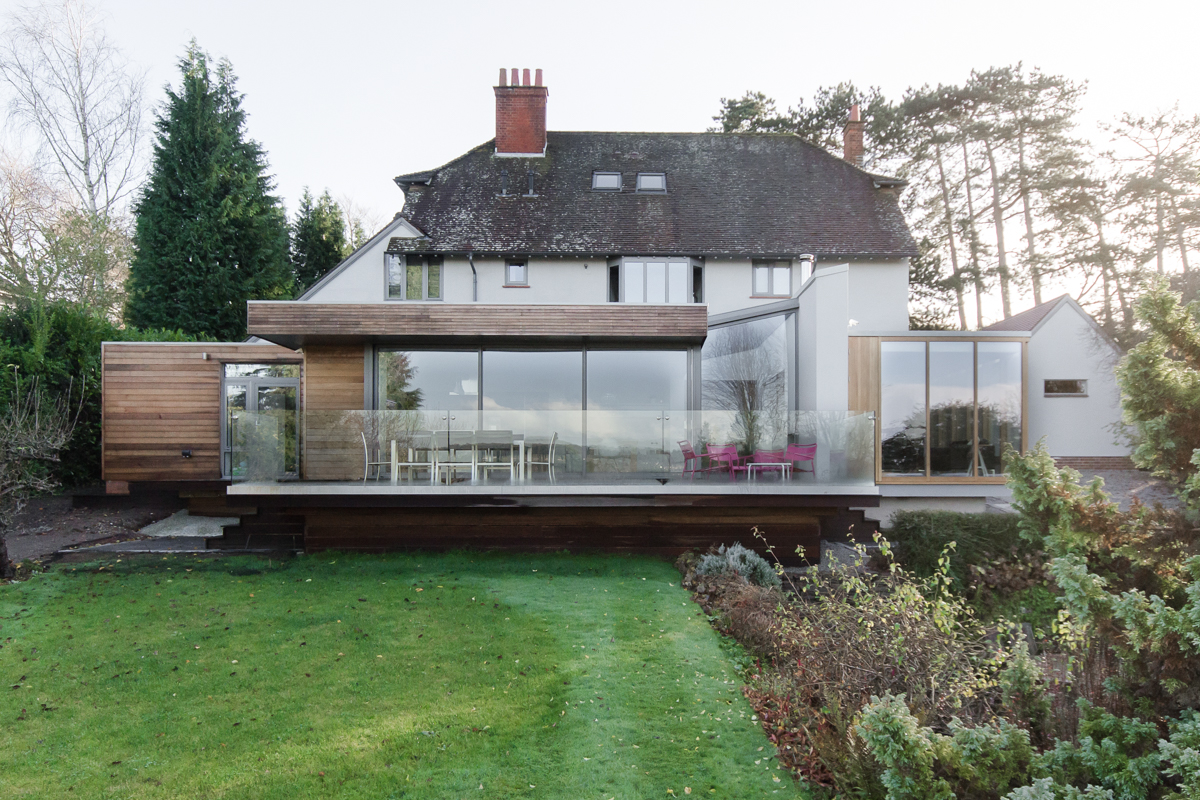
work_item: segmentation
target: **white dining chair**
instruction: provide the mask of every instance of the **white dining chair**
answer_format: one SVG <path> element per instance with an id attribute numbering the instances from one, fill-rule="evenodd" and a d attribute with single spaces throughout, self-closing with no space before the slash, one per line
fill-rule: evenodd
<path id="1" fill-rule="evenodd" d="M 508 470 L 511 482 L 516 483 L 517 469 L 513 432 L 509 430 L 486 430 L 475 432 L 475 447 L 478 471 L 486 481 L 489 472 L 499 470 Z M 491 456 L 497 453 L 507 454 L 504 459 L 492 460 Z"/>
<path id="2" fill-rule="evenodd" d="M 548 476 L 551 483 L 555 482 L 554 466 L 557 438 L 557 432 L 554 432 L 550 440 L 548 449 L 547 460 L 543 461 L 536 460 L 531 450 L 528 464 L 530 467 L 539 466 L 546 466 L 548 470 Z"/>

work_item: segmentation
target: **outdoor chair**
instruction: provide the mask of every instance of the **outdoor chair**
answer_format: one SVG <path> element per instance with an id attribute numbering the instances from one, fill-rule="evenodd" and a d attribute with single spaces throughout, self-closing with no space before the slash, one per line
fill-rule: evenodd
<path id="1" fill-rule="evenodd" d="M 736 481 L 735 468 L 741 465 L 745 459 L 737 454 L 737 446 L 733 444 L 721 445 L 707 444 L 707 454 L 711 464 L 714 460 L 718 465 L 716 469 L 723 471 L 728 470 L 730 481 Z"/>
<path id="2" fill-rule="evenodd" d="M 438 453 L 435 457 L 434 482 L 440 481 L 444 469 L 447 483 L 453 483 L 457 472 L 466 471 L 470 473 L 471 479 L 475 478 L 477 465 L 473 431 L 450 430 L 446 432 L 446 459 L 440 457 L 442 432 L 438 432 Z M 465 451 L 469 459 L 463 460 L 462 455 Z"/>
<path id="3" fill-rule="evenodd" d="M 677 443 L 683 455 L 684 462 L 682 475 L 686 476 L 690 475 L 693 481 L 696 473 L 706 474 L 724 469 L 721 465 L 716 463 L 708 456 L 696 453 L 690 441 L 680 439 Z M 709 458 L 709 466 L 703 466 L 705 458 Z M 697 461 L 701 465 L 696 467 Z"/>
<path id="4" fill-rule="evenodd" d="M 798 470 L 802 472 L 809 472 L 815 476 L 815 457 L 817 449 L 817 444 L 808 444 L 804 445 L 794 444 L 789 444 L 785 450 L 784 460 L 793 465 L 793 470 Z M 800 469 L 795 466 L 797 462 L 803 462 L 808 461 L 811 466 L 807 469 Z"/>
<path id="5" fill-rule="evenodd" d="M 401 440 L 393 439 L 391 443 L 392 453 L 392 484 L 396 483 L 401 472 L 407 470 L 408 481 L 412 481 L 414 472 L 419 469 L 428 469 L 432 477 L 436 471 L 436 459 L 432 440 L 433 436 L 432 431 L 414 431 Z"/>
<path id="6" fill-rule="evenodd" d="M 554 432 L 549 443 L 548 453 L 546 461 L 536 460 L 530 450 L 528 465 L 529 467 L 540 466 L 546 466 L 548 470 L 548 476 L 551 483 L 555 482 L 554 464 L 557 440 L 557 432 Z"/>
<path id="7" fill-rule="evenodd" d="M 378 480 L 381 474 L 383 466 L 391 466 L 391 462 L 378 460 L 372 462 L 365 432 L 360 432 L 364 453 L 364 483 L 369 479 L 372 468 L 375 470 L 375 480 Z M 375 454 L 376 460 L 380 457 L 377 448 Z"/>
<path id="8" fill-rule="evenodd" d="M 486 481 L 489 471 L 504 470 L 509 472 L 510 482 L 516 483 L 517 468 L 513 432 L 509 430 L 486 430 L 475 432 L 475 442 L 477 467 L 482 476 Z M 492 459 L 495 454 L 504 454 L 504 460 Z"/>

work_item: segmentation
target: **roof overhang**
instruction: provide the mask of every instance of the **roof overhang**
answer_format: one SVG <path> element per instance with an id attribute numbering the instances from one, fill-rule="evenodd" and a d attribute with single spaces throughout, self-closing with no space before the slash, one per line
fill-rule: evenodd
<path id="1" fill-rule="evenodd" d="M 347 344 L 358 343 L 433 344 L 466 343 L 479 340 L 516 345 L 583 342 L 702 344 L 709 328 L 706 305 L 501 305 L 392 302 L 369 304 L 262 301 L 248 302 L 248 333 L 291 349 L 313 344 Z"/>

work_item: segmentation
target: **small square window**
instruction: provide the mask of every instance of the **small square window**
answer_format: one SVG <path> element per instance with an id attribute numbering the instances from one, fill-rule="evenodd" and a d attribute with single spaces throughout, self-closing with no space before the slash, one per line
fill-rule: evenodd
<path id="1" fill-rule="evenodd" d="M 592 190 L 609 191 L 620 191 L 622 187 L 622 176 L 620 172 L 598 171 L 593 171 Z"/>
<path id="2" fill-rule="evenodd" d="M 787 261 L 755 261 L 753 265 L 753 278 L 752 295 L 758 297 L 787 297 L 791 295 L 791 264 Z"/>
<path id="3" fill-rule="evenodd" d="M 526 262 L 522 261 L 511 261 L 506 265 L 505 282 L 505 286 L 523 286 L 528 285 L 527 268 Z"/>
<path id="4" fill-rule="evenodd" d="M 1087 381 L 1083 379 L 1046 379 L 1044 383 L 1044 397 L 1087 397 Z"/>
<path id="5" fill-rule="evenodd" d="M 666 193 L 667 190 L 665 173 L 638 173 L 637 178 L 636 191 L 640 193 Z"/>

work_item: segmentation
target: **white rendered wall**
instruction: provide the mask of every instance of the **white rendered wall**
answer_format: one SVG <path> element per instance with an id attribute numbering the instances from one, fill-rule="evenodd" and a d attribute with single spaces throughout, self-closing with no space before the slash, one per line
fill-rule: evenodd
<path id="1" fill-rule="evenodd" d="M 395 219 L 370 241 L 348 258 L 339 271 L 316 289 L 306 300 L 321 303 L 374 303 L 383 301 L 385 288 L 384 256 L 391 238 L 402 237 L 411 238 L 417 235 L 404 220 Z"/>
<path id="2" fill-rule="evenodd" d="M 1113 371 L 1119 357 L 1118 353 L 1076 306 L 1067 302 L 1059 306 L 1034 333 L 1028 345 L 1029 358 L 1028 411 L 1029 441 L 1031 445 L 1044 436 L 1049 453 L 1055 456 L 1125 456 L 1129 454 L 1128 446 L 1116 443 L 1112 425 L 1120 420 L 1120 394 Z M 1044 397 L 1045 379 L 1084 379 L 1088 381 L 1088 397 Z"/>
<path id="3" fill-rule="evenodd" d="M 802 410 L 836 411 L 845 412 L 848 407 L 848 341 L 849 267 L 844 265 L 818 268 L 811 280 L 802 287 L 798 302 L 799 331 L 797 341 L 798 408 Z"/>
<path id="4" fill-rule="evenodd" d="M 858 330 L 885 331 L 907 331 L 909 327 L 908 309 L 909 267 L 907 258 L 895 261 L 873 262 L 851 262 L 849 266 L 849 318 L 856 321 Z"/>

